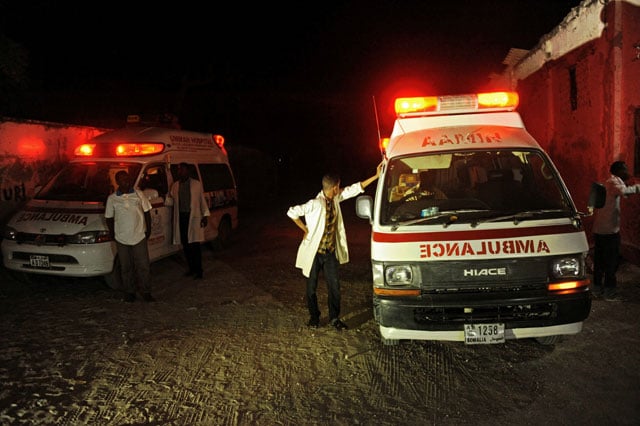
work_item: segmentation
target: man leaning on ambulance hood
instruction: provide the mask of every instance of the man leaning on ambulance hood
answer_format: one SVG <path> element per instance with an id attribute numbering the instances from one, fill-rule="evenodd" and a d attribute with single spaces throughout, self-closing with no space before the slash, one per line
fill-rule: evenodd
<path id="1" fill-rule="evenodd" d="M 291 206 L 286 213 L 305 234 L 298 248 L 295 267 L 302 269 L 303 276 L 307 277 L 306 294 L 306 301 L 310 316 L 307 326 L 314 328 L 319 326 L 320 315 L 316 292 L 319 274 L 321 270 L 327 283 L 328 295 L 329 324 L 338 330 L 349 328 L 339 319 L 340 313 L 340 285 L 338 275 L 338 266 L 348 262 L 349 258 L 346 234 L 340 207 L 340 202 L 363 193 L 365 188 L 379 177 L 383 166 L 383 161 L 377 167 L 375 175 L 361 182 L 356 183 L 340 189 L 340 178 L 333 174 L 326 174 L 322 179 L 322 189 L 317 196 L 303 204 Z"/>

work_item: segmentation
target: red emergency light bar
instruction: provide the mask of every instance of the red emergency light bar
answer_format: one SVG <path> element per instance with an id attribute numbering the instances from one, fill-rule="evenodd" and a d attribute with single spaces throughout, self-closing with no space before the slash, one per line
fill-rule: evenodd
<path id="1" fill-rule="evenodd" d="M 395 99 L 395 109 L 396 115 L 400 117 L 418 115 L 454 114 L 480 112 L 497 111 L 510 111 L 515 109 L 518 105 L 519 101 L 519 95 L 515 92 L 490 92 L 488 93 L 436 96 L 401 98 Z"/>
<path id="2" fill-rule="evenodd" d="M 92 144 L 91 143 L 79 145 L 74 151 L 74 155 L 88 157 L 110 157 L 114 156 L 121 157 L 144 156 L 158 154 L 164 151 L 165 147 L 163 143 L 140 143 Z"/>

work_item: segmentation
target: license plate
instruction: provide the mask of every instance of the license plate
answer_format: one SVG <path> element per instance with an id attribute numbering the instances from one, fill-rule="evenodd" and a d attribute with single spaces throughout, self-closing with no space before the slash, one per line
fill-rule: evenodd
<path id="1" fill-rule="evenodd" d="M 505 328 L 503 323 L 490 323 L 486 324 L 464 324 L 465 344 L 488 344 L 505 343 L 505 337 L 504 332 Z"/>
<path id="2" fill-rule="evenodd" d="M 48 268 L 50 267 L 49 258 L 48 256 L 38 255 L 31 255 L 30 258 L 30 265 L 31 267 L 42 268 Z"/>

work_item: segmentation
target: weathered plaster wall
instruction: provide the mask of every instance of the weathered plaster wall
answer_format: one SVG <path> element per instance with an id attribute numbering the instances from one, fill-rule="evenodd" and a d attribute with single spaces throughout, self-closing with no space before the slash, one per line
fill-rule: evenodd
<path id="1" fill-rule="evenodd" d="M 26 201 L 33 196 L 37 186 L 42 185 L 48 181 L 72 155 L 74 146 L 106 131 L 100 128 L 23 120 L 14 120 L 3 117 L 0 121 L 0 224 L 4 224 L 11 214 Z"/>
<path id="2" fill-rule="evenodd" d="M 640 108 L 640 4 L 640 0 L 616 0 L 605 3 L 592 0 L 585 0 L 567 16 L 560 26 L 542 38 L 540 44 L 517 65 L 513 74 L 517 80 L 517 89 L 521 96 L 520 111 L 528 129 L 550 154 L 563 176 L 579 208 L 584 211 L 591 182 L 601 182 L 607 178 L 609 165 L 616 160 L 625 160 L 631 170 L 640 170 L 635 154 L 640 143 L 640 128 L 634 128 L 634 116 Z M 623 219 L 622 236 L 624 257 L 640 265 L 640 197 L 630 197 L 622 201 Z M 589 232 L 593 218 L 588 218 L 585 222 Z M 572 88 L 570 75 L 573 71 L 576 85 Z M 640 183 L 640 174 L 636 173 L 635 180 Z"/>

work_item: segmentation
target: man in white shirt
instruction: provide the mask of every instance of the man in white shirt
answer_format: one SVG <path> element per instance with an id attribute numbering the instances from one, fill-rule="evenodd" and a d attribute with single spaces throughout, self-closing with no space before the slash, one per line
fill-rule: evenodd
<path id="1" fill-rule="evenodd" d="M 328 296 L 329 324 L 339 331 L 348 328 L 346 324 L 339 319 L 340 311 L 341 297 L 338 273 L 338 266 L 349 261 L 346 235 L 340 207 L 340 202 L 356 196 L 364 191 L 366 187 L 378 178 L 381 172 L 383 163 L 379 163 L 376 174 L 369 178 L 343 188 L 340 187 L 340 180 L 337 175 L 329 174 L 325 175 L 322 180 L 322 189 L 315 198 L 308 200 L 306 203 L 290 207 L 287 212 L 287 216 L 305 233 L 298 249 L 296 260 L 296 267 L 301 269 L 303 274 L 307 278 L 306 293 L 306 302 L 310 317 L 307 326 L 317 328 L 320 322 L 320 314 L 316 293 L 319 274 L 323 271 L 328 289 Z"/>
<path id="2" fill-rule="evenodd" d="M 112 237 L 116 242 L 118 256 L 120 263 L 122 281 L 125 293 L 125 301 L 132 302 L 136 299 L 136 290 L 139 289 L 144 301 L 150 302 L 154 300 L 151 295 L 150 280 L 150 264 L 147 241 L 151 231 L 151 222 L 150 211 L 152 207 L 147 197 L 140 191 L 133 188 L 131 178 L 127 171 L 121 170 L 116 173 L 115 177 L 118 189 L 109 195 L 106 202 L 105 215 L 106 221 Z"/>
<path id="3" fill-rule="evenodd" d="M 599 297 L 603 295 L 606 301 L 623 301 L 617 293 L 617 280 L 616 275 L 619 264 L 620 248 L 620 202 L 622 197 L 640 193 L 640 184 L 631 185 L 627 186 L 625 182 L 631 177 L 624 161 L 616 161 L 611 164 L 610 169 L 611 174 L 605 183 L 606 193 L 605 205 L 600 209 L 596 210 L 594 223 L 592 229 L 594 236 L 594 270 L 593 274 L 594 286 L 594 296 Z"/>

